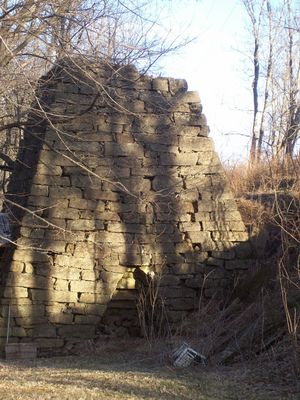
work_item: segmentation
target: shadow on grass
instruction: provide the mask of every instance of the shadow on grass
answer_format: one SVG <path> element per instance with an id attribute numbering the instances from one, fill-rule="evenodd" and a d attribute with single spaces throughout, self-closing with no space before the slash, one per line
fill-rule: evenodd
<path id="1" fill-rule="evenodd" d="M 184 400 L 203 399 L 207 400 L 226 399 L 237 399 L 232 393 L 232 388 L 222 382 L 215 382 L 202 375 L 203 371 L 199 367 L 192 370 L 175 370 L 171 368 L 154 366 L 145 368 L 124 363 L 119 365 L 110 363 L 106 360 L 102 362 L 101 358 L 91 357 L 86 358 L 69 357 L 64 359 L 39 360 L 35 368 L 23 369 L 21 374 L 17 373 L 20 366 L 13 365 L 15 373 L 6 376 L 6 381 L 11 381 L 12 387 L 17 384 L 16 380 L 21 379 L 31 386 L 34 394 L 35 383 L 51 390 L 52 386 L 59 389 L 60 398 L 64 399 L 64 392 L 72 389 L 73 400 L 81 398 L 83 390 L 87 398 L 95 398 L 100 399 L 104 398 L 123 399 L 180 399 Z M 87 397 L 99 391 L 96 397 Z"/>
<path id="2" fill-rule="evenodd" d="M 121 354 L 111 356 L 104 354 L 104 356 L 64 357 L 38 360 L 35 368 L 24 368 L 24 363 L 9 364 L 13 371 L 5 376 L 6 382 L 11 382 L 12 392 L 18 385 L 18 380 L 25 382 L 32 388 L 32 393 L 42 385 L 49 392 L 57 391 L 60 399 L 65 399 L 72 390 L 72 400 L 84 398 L 97 399 L 149 399 L 216 400 L 226 399 L 237 400 L 246 398 L 250 400 L 287 399 L 296 400 L 300 397 L 295 391 L 279 390 L 266 383 L 252 381 L 247 369 L 237 368 L 205 368 L 198 366 L 178 370 L 166 365 L 162 366 L 155 360 L 129 360 L 125 361 Z M 6 371 L 3 367 L 0 371 L 0 381 Z"/>

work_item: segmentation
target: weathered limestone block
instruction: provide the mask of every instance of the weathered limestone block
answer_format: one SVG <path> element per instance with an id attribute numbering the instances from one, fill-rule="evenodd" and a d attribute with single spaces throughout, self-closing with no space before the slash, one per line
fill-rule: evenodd
<path id="1" fill-rule="evenodd" d="M 48 196 L 48 192 L 49 190 L 47 185 L 39 185 L 35 184 L 31 186 L 30 193 L 33 196 Z"/>
<path id="2" fill-rule="evenodd" d="M 190 137 L 184 138 L 182 135 L 179 139 L 179 147 L 181 151 L 186 152 L 209 152 L 214 151 L 214 146 L 213 142 L 211 138 L 201 137 Z"/>
<path id="3" fill-rule="evenodd" d="M 48 325 L 39 325 L 33 328 L 32 332 L 32 336 L 37 338 L 40 337 L 56 337 L 56 328 L 53 326 L 46 324 Z"/>
<path id="4" fill-rule="evenodd" d="M 69 282 L 67 280 L 54 278 L 53 281 L 53 289 L 59 291 L 63 291 L 67 292 L 68 290 Z"/>
<path id="5" fill-rule="evenodd" d="M 85 339 L 93 337 L 95 334 L 95 325 L 81 325 L 77 324 L 75 330 L 74 325 L 66 325 L 58 328 L 58 334 L 60 337 L 75 338 Z"/>
<path id="6" fill-rule="evenodd" d="M 73 187 L 66 187 L 58 186 L 56 187 L 50 187 L 49 192 L 49 196 L 52 200 L 57 199 L 62 199 L 81 198 L 82 196 L 82 192 L 79 188 Z"/>
<path id="7" fill-rule="evenodd" d="M 25 318 L 20 317 L 14 318 L 16 322 L 16 325 L 19 326 L 26 328 L 32 328 L 33 325 L 45 325 L 47 322 L 47 317 L 45 316 L 39 317 L 35 316 L 34 318 L 28 317 L 23 317 Z"/>
<path id="8" fill-rule="evenodd" d="M 178 79 L 168 78 L 169 82 L 170 92 L 173 94 L 185 93 L 186 92 L 188 87 L 187 82 L 185 79 Z"/>
<path id="9" fill-rule="evenodd" d="M 31 332 L 22 327 L 12 327 L 11 334 L 12 337 L 19 337 L 19 338 L 31 336 Z"/>
<path id="10" fill-rule="evenodd" d="M 12 287 L 7 286 L 5 289 L 3 294 L 4 298 L 28 298 L 28 292 L 27 288 L 23 287 L 14 286 Z"/>
<path id="11" fill-rule="evenodd" d="M 104 190 L 97 188 L 86 188 L 83 193 L 85 199 L 92 200 L 112 201 L 118 201 L 119 199 L 119 193 L 115 192 L 104 191 Z M 118 184 L 118 186 L 114 186 L 118 188 L 120 187 Z"/>
<path id="12" fill-rule="evenodd" d="M 41 208 L 46 207 L 44 208 L 58 207 L 67 208 L 68 206 L 68 199 L 57 199 L 57 200 L 42 196 L 29 196 L 28 199 L 28 205 L 31 206 L 36 206 L 37 208 Z"/>
<path id="13" fill-rule="evenodd" d="M 112 272 L 106 271 L 102 271 L 100 275 L 100 276 L 104 283 L 108 283 L 111 287 L 111 284 L 114 288 L 116 285 L 122 277 L 122 273 Z"/>
<path id="14" fill-rule="evenodd" d="M 32 182 L 33 182 L 34 185 L 38 185 L 57 186 L 70 186 L 70 180 L 68 177 L 62 176 L 41 175 L 40 175 L 36 174 Z"/>
<path id="15" fill-rule="evenodd" d="M 64 139 L 63 143 L 61 140 L 61 142 L 57 141 L 53 146 L 54 150 L 67 151 L 70 153 L 65 153 L 71 156 L 73 151 L 77 154 L 82 152 L 87 153 L 99 153 L 101 152 L 103 147 L 102 147 L 100 143 L 96 141 L 87 141 L 87 142 L 70 140 L 66 141 Z M 82 131 L 81 125 L 78 125 L 78 130 Z"/>
<path id="16" fill-rule="evenodd" d="M 111 295 L 109 294 L 97 293 L 82 293 L 80 296 L 80 302 L 85 303 L 83 304 L 88 303 L 95 304 L 106 305 L 111 298 Z"/>
<path id="17" fill-rule="evenodd" d="M 31 292 L 31 297 L 33 301 L 42 302 L 52 302 L 65 303 L 76 302 L 78 298 L 78 297 L 77 293 L 71 292 L 57 291 L 52 289 L 48 290 L 32 289 Z"/>
<path id="18" fill-rule="evenodd" d="M 231 260 L 235 258 L 235 254 L 234 250 L 230 250 L 232 251 L 213 251 L 212 253 L 212 257 L 217 258 L 215 259 Z"/>
<path id="19" fill-rule="evenodd" d="M 37 167 L 36 174 L 39 175 L 48 175 L 52 177 L 55 176 L 61 176 L 62 174 L 62 168 L 58 166 L 54 165 L 39 163 Z"/>
<path id="20" fill-rule="evenodd" d="M 74 161 L 68 156 L 64 156 L 60 154 L 54 153 L 48 148 L 49 149 L 45 150 L 44 149 L 40 151 L 40 160 L 44 163 L 48 165 L 54 165 L 58 167 L 70 166 L 74 166 Z"/>
<path id="21" fill-rule="evenodd" d="M 29 304 L 25 305 L 12 305 L 11 308 L 11 315 L 15 317 L 22 317 L 20 318 L 28 317 L 32 318 L 34 320 L 35 317 L 41 317 L 45 315 L 45 309 L 44 305 L 36 304 Z"/>
<path id="22" fill-rule="evenodd" d="M 195 264 L 191 263 L 181 263 L 183 264 L 179 264 L 172 267 L 172 270 L 173 274 L 178 275 L 188 275 L 193 274 L 196 272 L 196 268 Z"/>
<path id="23" fill-rule="evenodd" d="M 83 270 L 80 274 L 80 276 L 81 280 L 86 281 L 94 281 L 99 279 L 99 271 L 94 270 L 92 271 Z"/>
<path id="24" fill-rule="evenodd" d="M 172 154 L 166 153 L 161 159 L 160 161 L 161 165 L 166 166 L 193 166 L 197 164 L 198 159 L 198 155 L 197 153 L 189 154 L 184 153 L 176 154 Z"/>
<path id="25" fill-rule="evenodd" d="M 100 166 L 95 168 L 94 173 L 100 177 L 101 178 L 102 177 L 106 179 L 107 180 L 108 178 L 112 178 L 112 180 L 118 181 L 118 179 L 126 177 L 127 179 L 130 175 L 130 168 L 125 168 L 127 167 L 121 168 L 113 165 L 110 167 Z"/>
<path id="26" fill-rule="evenodd" d="M 104 203 L 103 203 L 99 201 L 93 201 L 81 198 L 71 198 L 69 202 L 69 207 L 85 211 L 85 212 L 90 211 L 104 211 L 105 206 Z"/>
<path id="27" fill-rule="evenodd" d="M 7 285 L 9 285 L 13 287 L 34 288 L 44 287 L 48 287 L 49 283 L 48 281 L 49 280 L 44 277 L 40 276 L 36 276 L 32 274 L 28 274 L 24 273 L 19 274 L 12 272 L 10 272 L 8 277 L 7 278 Z M 22 297 L 28 297 L 26 296 L 19 296 Z"/>
<path id="28" fill-rule="evenodd" d="M 243 242 L 247 240 L 248 238 L 248 234 L 245 232 L 235 232 L 229 231 L 227 232 L 212 232 L 212 236 L 214 240 L 218 242 L 219 241 L 239 242 Z"/>
<path id="29" fill-rule="evenodd" d="M 136 143 L 119 144 L 115 143 L 106 142 L 105 145 L 105 156 L 115 156 L 113 157 L 121 156 L 126 156 L 130 155 L 136 157 L 144 157 L 144 148 L 138 144 Z"/>
<path id="30" fill-rule="evenodd" d="M 102 316 L 90 315 L 76 315 L 74 320 L 75 324 L 84 325 L 91 325 L 96 326 L 99 321 L 100 323 L 101 317 Z"/>
<path id="31" fill-rule="evenodd" d="M 169 84 L 168 79 L 164 78 L 156 78 L 152 80 L 152 86 L 153 90 L 160 91 L 168 91 L 169 89 Z"/>
<path id="32" fill-rule="evenodd" d="M 38 347 L 39 348 L 45 349 L 62 348 L 64 344 L 64 339 L 54 338 L 38 338 L 34 340 L 34 341 Z"/>
<path id="33" fill-rule="evenodd" d="M 164 194 L 177 192 L 181 190 L 183 186 L 183 182 L 181 178 L 177 177 L 162 176 L 158 175 L 156 176 L 155 176 L 152 182 L 152 189 L 156 191 L 160 191 L 164 192 Z"/>
<path id="34" fill-rule="evenodd" d="M 69 294 L 73 296 L 74 293 L 96 293 L 94 294 L 101 293 L 105 293 L 106 291 L 106 287 L 107 287 L 104 282 L 98 281 L 86 281 L 80 280 L 82 281 L 71 281 L 70 286 L 70 292 L 66 292 Z M 120 275 L 118 274 L 114 274 L 117 275 L 115 279 L 120 279 Z"/>
<path id="35" fill-rule="evenodd" d="M 118 283 L 118 289 L 136 289 L 136 282 L 133 276 L 131 277 L 123 277 Z"/>
<path id="36" fill-rule="evenodd" d="M 100 304 L 88 304 L 84 306 L 84 311 L 86 315 L 94 315 L 102 317 L 106 310 L 106 305 Z"/>
<path id="37" fill-rule="evenodd" d="M 91 231 L 100 229 L 104 229 L 104 225 L 100 221 L 96 220 L 95 221 L 91 219 L 79 219 L 77 220 L 71 220 L 67 221 L 67 226 L 65 227 L 69 230 L 76 231 Z"/>
<path id="38" fill-rule="evenodd" d="M 94 176 L 76 175 L 71 175 L 71 182 L 72 186 L 82 188 L 97 187 L 97 186 L 101 187 L 101 180 L 93 175 Z"/>
<path id="39" fill-rule="evenodd" d="M 68 208 L 56 207 L 52 207 L 54 208 L 50 208 L 47 212 L 48 216 L 46 217 L 50 218 L 67 219 L 73 219 L 75 220 L 79 218 L 79 210 L 72 208 L 73 209 Z"/>

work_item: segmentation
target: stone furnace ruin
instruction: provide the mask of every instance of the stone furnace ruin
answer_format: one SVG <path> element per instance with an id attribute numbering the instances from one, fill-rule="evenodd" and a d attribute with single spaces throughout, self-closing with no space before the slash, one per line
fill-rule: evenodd
<path id="1" fill-rule="evenodd" d="M 19 342 L 35 341 L 39 348 L 62 348 L 66 343 L 95 336 L 98 328 L 133 334 L 137 332 L 135 297 L 137 280 L 147 277 L 149 270 L 160 274 L 160 295 L 164 302 L 169 321 L 176 324 L 186 313 L 197 309 L 200 293 L 206 297 L 221 296 L 237 272 L 247 268 L 249 252 L 246 232 L 212 141 L 197 93 L 188 91 L 186 81 L 168 78 L 152 78 L 139 74 L 133 66 L 85 65 L 69 61 L 56 66 L 42 79 L 9 185 L 4 209 L 12 222 L 14 244 L 1 249 L 1 334 L 4 343 L 7 332 L 8 307 L 10 307 L 10 341 Z"/>

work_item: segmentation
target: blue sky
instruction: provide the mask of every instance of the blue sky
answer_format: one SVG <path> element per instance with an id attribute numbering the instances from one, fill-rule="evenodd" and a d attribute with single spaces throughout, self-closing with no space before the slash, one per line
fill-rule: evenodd
<path id="1" fill-rule="evenodd" d="M 246 136 L 251 134 L 252 107 L 251 86 L 251 61 L 245 55 L 249 49 L 249 37 L 246 30 L 246 25 L 247 18 L 239 0 L 170 0 L 168 15 L 165 21 L 170 24 L 173 34 L 189 35 L 197 39 L 176 54 L 169 56 L 161 63 L 162 75 L 188 79 L 189 90 L 197 90 L 201 96 L 204 112 L 207 117 L 216 148 L 221 157 L 224 161 L 246 159 L 248 152 L 249 138 Z"/>

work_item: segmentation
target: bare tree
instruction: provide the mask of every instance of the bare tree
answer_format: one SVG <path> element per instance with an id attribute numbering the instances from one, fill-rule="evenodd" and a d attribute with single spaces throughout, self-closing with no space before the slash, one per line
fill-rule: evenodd
<path id="1" fill-rule="evenodd" d="M 299 11 L 292 0 L 282 0 L 279 4 L 268 0 L 241 0 L 244 6 L 250 21 L 250 27 L 253 44 L 252 56 L 253 68 L 252 92 L 253 96 L 253 120 L 251 137 L 250 160 L 252 164 L 259 161 L 265 153 L 272 157 L 282 158 L 287 155 L 291 157 L 294 152 L 299 135 L 299 117 L 300 113 L 299 92 L 299 71 L 300 53 L 299 28 L 297 24 L 299 17 Z"/>
<path id="2" fill-rule="evenodd" d="M 251 162 L 255 162 L 257 155 L 258 151 L 258 140 L 261 135 L 258 119 L 259 115 L 259 109 L 258 105 L 259 101 L 259 89 L 260 67 L 260 57 L 261 37 L 261 33 L 262 17 L 265 1 L 266 0 L 262 0 L 258 11 L 256 11 L 254 2 L 251 0 L 243 0 L 243 3 L 251 22 L 251 32 L 253 36 L 254 41 L 253 56 L 253 64 L 254 70 L 252 86 L 253 100 L 253 114 L 252 133 L 250 153 L 250 158 Z"/>

